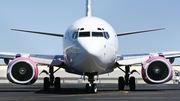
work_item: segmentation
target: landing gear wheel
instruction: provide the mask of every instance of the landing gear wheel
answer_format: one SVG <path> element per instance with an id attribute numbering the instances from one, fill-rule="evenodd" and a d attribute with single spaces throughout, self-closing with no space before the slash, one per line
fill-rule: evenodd
<path id="1" fill-rule="evenodd" d="M 129 83 L 130 91 L 135 91 L 136 87 L 135 82 L 135 77 L 130 77 Z"/>
<path id="2" fill-rule="evenodd" d="M 61 87 L 61 81 L 60 77 L 56 77 L 55 79 L 54 86 L 56 91 L 60 91 Z"/>
<path id="3" fill-rule="evenodd" d="M 123 77 L 119 77 L 118 82 L 118 90 L 124 90 L 125 83 L 124 82 L 124 78 Z"/>
<path id="4" fill-rule="evenodd" d="M 49 79 L 50 78 L 46 77 L 44 79 L 44 84 L 43 88 L 44 86 L 44 91 L 49 91 L 50 84 Z"/>
<path id="5" fill-rule="evenodd" d="M 91 89 L 92 93 L 97 93 L 97 85 L 96 84 L 92 84 L 92 85 Z"/>
<path id="6" fill-rule="evenodd" d="M 87 83 L 85 89 L 87 94 L 88 93 L 97 93 L 97 85 L 95 84 L 91 84 Z"/>
<path id="7" fill-rule="evenodd" d="M 90 88 L 89 83 L 86 83 L 85 89 L 86 91 L 86 93 L 90 93 Z"/>

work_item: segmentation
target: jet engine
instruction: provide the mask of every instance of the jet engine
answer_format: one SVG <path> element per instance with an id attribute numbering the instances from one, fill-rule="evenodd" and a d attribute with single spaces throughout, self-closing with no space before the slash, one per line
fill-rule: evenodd
<path id="1" fill-rule="evenodd" d="M 18 57 L 20 58 L 16 58 L 9 63 L 7 70 L 7 77 L 9 81 L 13 83 L 25 85 L 32 84 L 37 80 L 38 76 L 38 68 L 35 62 L 28 58 L 22 57 Z"/>
<path id="2" fill-rule="evenodd" d="M 157 57 L 152 57 L 148 59 L 142 67 L 142 77 L 145 82 L 151 84 L 158 84 L 167 82 L 172 79 L 173 75 L 173 72 L 174 70 L 170 62 L 169 61 L 169 60 L 159 56 L 155 56 Z"/>

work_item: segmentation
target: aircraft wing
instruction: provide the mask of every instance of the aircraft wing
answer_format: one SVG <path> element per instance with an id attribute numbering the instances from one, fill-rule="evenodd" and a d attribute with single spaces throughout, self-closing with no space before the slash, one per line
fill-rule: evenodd
<path id="1" fill-rule="evenodd" d="M 64 61 L 64 56 L 62 55 L 46 55 L 34 54 L 30 54 L 30 59 L 31 59 L 38 64 L 45 65 L 55 66 L 59 66 L 66 61 Z"/>
<path id="2" fill-rule="evenodd" d="M 62 64 L 63 62 L 64 64 L 64 56 L 62 55 L 50 55 L 36 54 L 27 54 L 21 53 L 23 54 L 17 53 L 4 52 L 0 52 L 0 58 L 6 60 L 12 60 L 17 57 L 24 57 L 28 58 L 32 60 L 37 64 L 43 65 L 58 66 Z M 5 62 L 7 65 L 6 61 Z"/>
<path id="3" fill-rule="evenodd" d="M 155 29 L 143 30 L 130 32 L 118 33 L 117 32 L 117 36 L 121 36 L 135 34 L 142 33 L 155 31 L 162 30 L 166 29 L 164 28 L 157 28 L 159 29 Z"/>
<path id="4" fill-rule="evenodd" d="M 46 35 L 50 36 L 63 37 L 64 35 L 63 34 L 51 33 L 44 32 L 34 31 L 26 30 L 14 29 L 10 29 L 16 31 L 25 32 L 37 34 Z"/>
<path id="5" fill-rule="evenodd" d="M 180 51 L 170 51 L 168 52 L 153 53 L 134 54 L 130 54 L 122 55 L 117 56 L 116 60 L 119 65 L 122 66 L 133 65 L 138 64 L 142 64 L 149 58 L 153 56 L 161 56 L 165 58 L 171 60 L 169 61 L 173 62 L 175 58 L 179 58 L 180 56 Z"/>

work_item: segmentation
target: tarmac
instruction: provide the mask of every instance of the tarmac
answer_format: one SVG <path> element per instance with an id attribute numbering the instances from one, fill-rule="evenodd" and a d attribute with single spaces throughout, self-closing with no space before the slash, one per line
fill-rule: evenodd
<path id="1" fill-rule="evenodd" d="M 125 87 L 125 91 L 118 91 L 117 84 L 115 83 L 103 83 L 97 84 L 98 88 L 98 93 L 93 94 L 89 94 L 85 93 L 85 83 L 77 84 L 79 83 L 64 83 L 60 86 L 62 87 L 61 91 L 57 92 L 53 89 L 55 88 L 50 88 L 50 91 L 47 92 L 43 91 L 43 85 L 42 83 L 38 83 L 31 85 L 19 85 L 8 83 L 0 83 L 0 101 L 74 101 L 92 101 L 90 100 L 97 101 L 108 101 L 112 100 L 127 101 L 150 101 L 154 100 L 157 101 L 179 101 L 180 99 L 180 85 L 178 84 L 161 84 L 157 85 L 141 84 L 137 84 L 136 87 L 136 91 L 128 91 L 129 87 Z"/>
<path id="2" fill-rule="evenodd" d="M 72 100 L 79 101 L 86 101 L 84 100 L 91 101 L 108 101 L 112 100 L 127 101 L 153 101 L 151 100 L 160 101 L 179 101 L 180 99 L 180 82 L 179 84 L 173 80 L 172 80 L 165 84 L 153 85 L 147 84 L 141 79 L 141 75 L 136 74 L 138 73 L 133 74 L 136 78 L 136 91 L 129 91 L 129 87 L 125 87 L 125 91 L 118 91 L 117 78 L 118 76 L 123 75 L 124 75 L 121 71 L 117 70 L 116 70 L 112 73 L 100 76 L 99 80 L 94 83 L 97 83 L 98 89 L 98 93 L 94 94 L 87 94 L 85 91 L 85 84 L 87 83 L 87 79 L 83 81 L 81 76 L 74 75 L 65 73 L 63 70 L 58 71 L 57 76 L 61 77 L 62 88 L 61 91 L 57 92 L 53 89 L 55 88 L 50 88 L 50 91 L 47 92 L 43 91 L 43 78 L 48 75 L 42 74 L 42 76 L 41 74 L 35 84 L 31 85 L 19 85 L 13 84 L 8 81 L 6 77 L 6 66 L 3 66 L 0 70 L 0 101 L 74 101 Z M 40 67 L 40 71 L 44 69 L 46 69 L 46 67 Z M 140 72 L 140 68 L 139 67 L 138 72 Z"/>

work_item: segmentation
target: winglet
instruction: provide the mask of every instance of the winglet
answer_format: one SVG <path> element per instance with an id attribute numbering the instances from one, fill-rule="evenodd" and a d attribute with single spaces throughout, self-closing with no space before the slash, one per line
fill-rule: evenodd
<path id="1" fill-rule="evenodd" d="M 89 17 L 91 16 L 91 0 L 86 0 L 86 16 Z"/>

